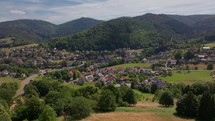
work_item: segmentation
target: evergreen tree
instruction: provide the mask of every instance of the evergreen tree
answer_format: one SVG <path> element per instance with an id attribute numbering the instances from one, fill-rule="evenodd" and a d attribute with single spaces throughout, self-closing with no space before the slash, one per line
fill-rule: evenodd
<path id="1" fill-rule="evenodd" d="M 214 96 L 208 93 L 204 93 L 200 101 L 200 105 L 199 109 L 198 118 L 203 121 L 205 120 L 208 121 L 212 121 L 210 120 L 215 119 L 215 101 Z"/>
<path id="2" fill-rule="evenodd" d="M 176 110 L 178 115 L 179 115 L 192 118 L 196 117 L 198 113 L 199 105 L 199 101 L 197 97 L 191 92 L 188 92 L 190 93 L 184 95 L 181 99 L 178 100 L 176 106 L 177 104 Z"/>

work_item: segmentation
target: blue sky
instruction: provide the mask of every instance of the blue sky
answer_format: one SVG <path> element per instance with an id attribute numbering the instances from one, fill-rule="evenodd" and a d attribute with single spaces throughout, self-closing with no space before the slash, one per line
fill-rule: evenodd
<path id="1" fill-rule="evenodd" d="M 72 20 L 82 17 L 89 17 L 102 20 L 107 20 L 119 17 L 126 16 L 133 16 L 142 15 L 146 13 L 167 14 L 192 15 L 190 14 L 215 14 L 215 0 L 0 0 L 0 21 L 5 21 L 19 19 L 36 19 L 45 20 L 57 24 L 63 23 Z"/>

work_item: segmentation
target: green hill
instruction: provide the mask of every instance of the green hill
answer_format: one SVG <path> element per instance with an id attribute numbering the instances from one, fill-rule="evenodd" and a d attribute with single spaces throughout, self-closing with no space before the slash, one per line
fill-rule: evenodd
<path id="1" fill-rule="evenodd" d="M 102 21 L 97 20 L 88 18 L 83 18 L 75 20 L 65 23 L 66 24 L 56 25 L 45 21 L 39 20 L 31 20 L 25 19 L 21 20 L 9 21 L 0 23 L 0 39 L 5 38 L 13 38 L 13 42 L 9 45 L 12 46 L 14 46 L 32 43 L 37 43 L 41 41 L 48 40 L 54 37 L 59 36 L 76 33 L 82 31 L 91 27 L 102 22 Z M 2 45 L 1 42 L 0 45 Z"/>
<path id="2" fill-rule="evenodd" d="M 116 19 L 105 22 L 94 27 L 90 29 L 74 35 L 57 38 L 54 39 L 49 43 L 51 47 L 56 47 L 60 49 L 66 49 L 71 51 L 78 50 L 112 50 L 120 48 L 134 48 L 134 49 L 151 47 L 164 48 L 168 48 L 168 46 L 173 46 L 179 43 L 183 43 L 183 40 L 191 37 L 193 33 L 193 29 L 189 26 L 172 18 L 165 15 L 146 14 L 146 15 L 136 17 L 132 18 L 126 17 Z"/>

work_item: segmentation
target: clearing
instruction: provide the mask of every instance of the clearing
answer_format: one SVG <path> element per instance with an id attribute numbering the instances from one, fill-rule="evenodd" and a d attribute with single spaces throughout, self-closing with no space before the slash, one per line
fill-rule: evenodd
<path id="1" fill-rule="evenodd" d="M 168 82 L 173 83 L 182 83 L 191 84 L 197 82 L 207 82 L 212 81 L 214 80 L 211 75 L 211 73 L 214 71 L 208 70 L 190 70 L 190 74 L 187 70 L 176 70 L 172 71 L 173 76 L 172 74 L 171 78 L 170 76 L 166 77 L 159 77 L 162 79 Z"/>
<path id="2" fill-rule="evenodd" d="M 135 67 L 146 68 L 150 68 L 151 64 L 149 63 L 131 63 L 127 64 L 122 64 L 110 67 L 111 68 L 131 68 Z"/>
<path id="3" fill-rule="evenodd" d="M 21 82 L 22 81 L 17 78 L 7 77 L 0 77 L 0 85 L 3 83 L 18 83 L 19 87 L 21 83 Z"/>

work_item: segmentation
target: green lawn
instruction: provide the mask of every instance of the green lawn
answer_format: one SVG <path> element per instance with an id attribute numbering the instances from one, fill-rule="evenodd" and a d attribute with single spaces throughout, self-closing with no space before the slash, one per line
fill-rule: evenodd
<path id="1" fill-rule="evenodd" d="M 21 83 L 21 82 L 22 81 L 16 78 L 8 77 L 0 77 L 0 85 L 3 83 L 14 83 L 14 82 L 18 83 L 19 87 Z"/>
<path id="2" fill-rule="evenodd" d="M 214 79 L 210 75 L 212 71 L 206 70 L 191 70 L 189 74 L 187 70 L 181 70 L 180 72 L 175 70 L 176 71 L 171 72 L 174 74 L 170 77 L 169 76 L 167 77 L 159 77 L 162 79 L 168 82 L 173 83 L 182 83 L 191 84 L 197 82 L 204 82 L 213 81 Z"/>
<path id="3" fill-rule="evenodd" d="M 130 68 L 135 67 L 146 68 L 150 68 L 151 64 L 147 63 L 131 63 L 127 64 L 124 64 L 113 66 L 113 68 Z"/>

